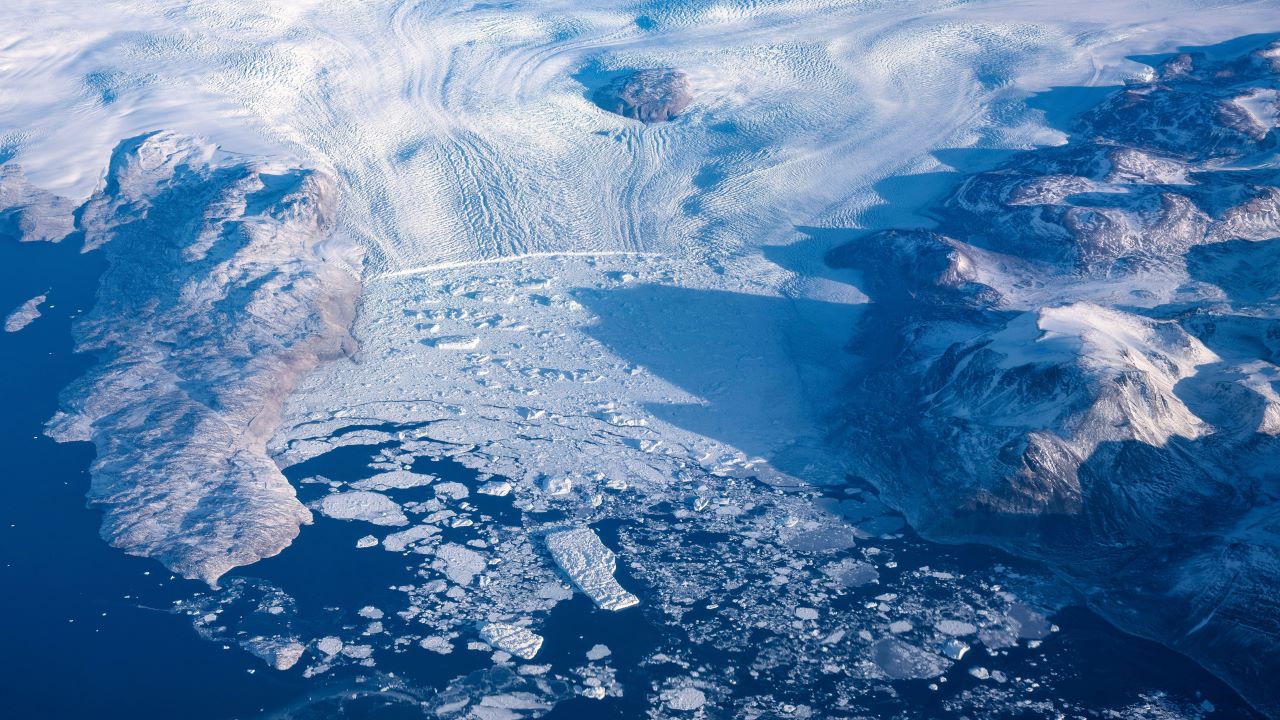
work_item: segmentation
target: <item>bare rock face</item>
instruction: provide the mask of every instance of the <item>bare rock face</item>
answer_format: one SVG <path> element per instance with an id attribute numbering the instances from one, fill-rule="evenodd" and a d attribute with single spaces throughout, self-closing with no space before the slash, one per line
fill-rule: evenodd
<path id="1" fill-rule="evenodd" d="M 117 548 L 159 560 L 176 573 L 214 584 L 224 572 L 274 554 L 287 547 L 311 516 L 265 450 L 283 403 L 298 380 L 322 361 L 342 356 L 351 343 L 348 332 L 359 290 L 359 253 L 333 236 L 336 190 L 330 176 L 314 170 L 222 156 L 213 144 L 182 136 L 157 132 L 124 141 L 115 150 L 103 185 L 80 211 L 86 247 L 104 253 L 108 262 L 93 308 L 74 327 L 79 350 L 96 353 L 99 363 L 62 394 L 62 411 L 49 423 L 48 434 L 56 439 L 94 442 L 96 452 L 88 500 L 104 512 L 102 536 Z"/>
<path id="2" fill-rule="evenodd" d="M 684 72 L 672 69 L 649 69 L 640 70 L 615 80 L 595 93 L 594 101 L 605 110 L 650 124 L 671 120 L 684 111 L 692 100 L 688 79 Z"/>

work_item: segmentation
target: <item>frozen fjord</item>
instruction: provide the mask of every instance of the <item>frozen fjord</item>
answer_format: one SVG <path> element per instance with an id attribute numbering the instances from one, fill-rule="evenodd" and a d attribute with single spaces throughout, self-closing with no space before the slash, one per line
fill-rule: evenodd
<path id="1" fill-rule="evenodd" d="M 371 259 L 356 334 L 364 345 L 358 365 L 328 365 L 296 394 L 270 447 L 283 464 L 300 462 L 345 443 L 393 440 L 447 442 L 459 461 L 509 479 L 515 501 L 534 510 L 547 506 L 589 520 L 632 516 L 636 510 L 606 497 L 628 492 L 696 514 L 713 513 L 727 524 L 761 500 L 750 489 L 737 499 L 727 478 L 763 475 L 782 485 L 838 479 L 844 470 L 821 443 L 845 333 L 864 298 L 821 267 L 820 252 L 760 251 L 796 240 L 795 225 L 846 226 L 874 221 L 875 182 L 893 173 L 937 168 L 925 151 L 936 146 L 1029 142 L 1048 137 L 1029 114 L 995 118 L 982 112 L 1004 84 L 1085 80 L 1090 60 L 1125 73 L 1120 54 L 1239 34 L 1268 4 L 1244 4 L 1229 14 L 1173 3 L 1154 19 L 1123 4 L 1081 9 L 1081 19 L 1044 23 L 1038 6 L 924 4 L 786 3 L 598 8 L 398 5 L 337 10 L 316 4 L 245 5 L 202 4 L 161 16 L 142 3 L 120 9 L 146 31 L 139 36 L 94 35 L 89 41 L 111 67 L 96 75 L 91 53 L 51 57 L 29 42 L 32 61 L 16 74 L 26 84 L 69 82 L 81 93 L 20 93 L 6 120 L 32 112 L 22 98 L 44 98 L 43 111 L 65 103 L 102 120 L 91 134 L 59 112 L 16 145 L 16 157 L 42 185 L 73 194 L 99 171 L 83 160 L 152 123 L 203 132 L 236 149 L 284 146 L 333 170 L 340 189 L 340 225 L 363 244 Z M 636 65 L 678 67 L 688 72 L 699 98 L 681 123 L 643 130 L 591 107 L 585 91 L 615 70 Z M 458 589 L 483 576 L 476 548 L 445 541 L 422 549 Z M 894 641 L 871 645 L 891 665 L 930 667 Z M 696 711 L 692 689 L 667 686 L 673 709 Z M 227 129 L 194 118 L 175 97 L 227 121 Z M 355 641 L 339 656 L 365 662 L 375 651 Z M 306 519 L 283 492 L 284 526 Z M 553 605 L 550 598 L 511 613 L 517 620 Z M 541 566 L 539 537 L 518 546 Z M 457 618 L 478 612 L 479 603 L 457 609 Z"/>

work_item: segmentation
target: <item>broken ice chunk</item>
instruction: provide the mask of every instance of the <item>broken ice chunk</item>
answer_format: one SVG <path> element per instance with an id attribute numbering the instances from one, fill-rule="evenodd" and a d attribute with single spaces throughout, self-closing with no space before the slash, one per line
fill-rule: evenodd
<path id="1" fill-rule="evenodd" d="M 951 638 L 942 644 L 942 653 L 949 658 L 953 660 L 961 660 L 970 649 L 969 645 L 955 638 Z"/>
<path id="2" fill-rule="evenodd" d="M 573 484 L 572 480 L 568 477 L 562 476 L 555 477 L 549 476 L 542 476 L 540 483 L 540 487 L 546 494 L 554 496 L 566 495 L 572 490 Z"/>
<path id="3" fill-rule="evenodd" d="M 249 652 L 264 660 L 275 669 L 283 671 L 294 666 L 305 650 L 305 646 L 295 638 L 264 637 L 258 636 L 241 643 Z"/>
<path id="4" fill-rule="evenodd" d="M 483 625 L 480 630 L 480 635 L 485 641 L 501 650 L 526 660 L 532 659 L 538 652 L 543 642 L 543 637 L 523 627 L 511 624 L 494 622 Z"/>
<path id="5" fill-rule="evenodd" d="M 327 657 L 331 657 L 336 655 L 342 651 L 344 644 L 341 639 L 334 636 L 327 636 L 317 640 L 317 649 Z"/>
<path id="6" fill-rule="evenodd" d="M 369 645 L 345 645 L 342 651 L 342 655 L 355 659 L 366 659 L 372 657 L 373 648 Z"/>
<path id="7" fill-rule="evenodd" d="M 585 527 L 551 533 L 546 538 L 547 547 L 556 562 L 574 584 L 602 609 L 616 611 L 638 604 L 638 598 L 620 586 L 613 575 L 616 568 L 616 556 L 598 537 L 591 529 Z"/>
<path id="8" fill-rule="evenodd" d="M 356 545 L 357 549 L 364 549 L 376 546 L 380 543 L 374 535 L 367 535 L 357 540 Z"/>
<path id="9" fill-rule="evenodd" d="M 382 542 L 384 549 L 394 552 L 404 551 L 408 546 L 431 537 L 440 533 L 440 529 L 434 525 L 423 524 L 386 536 Z"/>
<path id="10" fill-rule="evenodd" d="M 974 634 L 977 630 L 975 626 L 967 622 L 952 620 L 940 620 L 935 625 L 935 629 L 944 634 L 954 636 L 962 636 Z"/>
<path id="11" fill-rule="evenodd" d="M 611 650 L 608 646 L 601 644 L 597 644 L 587 651 L 586 656 L 588 660 L 593 661 L 602 659 L 611 655 Z"/>
<path id="12" fill-rule="evenodd" d="M 429 636 L 421 639 L 419 644 L 422 648 L 442 655 L 451 653 L 453 649 L 452 643 L 446 638 L 439 636 Z"/>
<path id="13" fill-rule="evenodd" d="M 947 659 L 895 638 L 885 638 L 875 643 L 871 649 L 872 661 L 891 679 L 921 679 L 935 677 L 942 674 L 952 664 Z"/>
<path id="14" fill-rule="evenodd" d="M 477 493 L 498 497 L 503 497 L 510 493 L 512 486 L 509 482 L 503 481 L 492 481 L 484 484 L 477 488 Z"/>
<path id="15" fill-rule="evenodd" d="M 874 565 L 866 562 L 849 559 L 845 559 L 827 566 L 822 570 L 827 576 L 847 587 L 858 587 L 879 580 L 879 574 Z"/>
<path id="16" fill-rule="evenodd" d="M 467 487 L 461 483 L 453 481 L 438 484 L 434 487 L 435 496 L 456 500 L 462 499 L 468 497 L 469 491 Z"/>
<path id="17" fill-rule="evenodd" d="M 460 545 L 450 543 L 441 546 L 436 552 L 436 556 L 444 561 L 444 574 L 453 582 L 463 586 L 467 585 L 481 572 L 487 567 L 487 561 L 483 556 L 472 550 Z"/>
<path id="18" fill-rule="evenodd" d="M 327 495 L 319 503 L 319 511 L 332 519 L 349 520 L 362 520 L 376 525 L 395 526 L 408 524 L 408 520 L 399 505 L 386 496 L 378 493 L 366 491 L 354 491 Z"/>
<path id="19" fill-rule="evenodd" d="M 351 488 L 359 490 L 370 490 L 383 491 L 393 489 L 406 489 L 424 486 L 433 482 L 435 478 L 430 475 L 415 473 L 404 470 L 393 470 L 351 483 Z"/>
<path id="20" fill-rule="evenodd" d="M 697 710 L 705 704 L 706 700 L 705 694 L 696 688 L 686 687 L 669 691 L 663 694 L 663 698 L 670 709 L 678 711 L 690 711 Z"/>

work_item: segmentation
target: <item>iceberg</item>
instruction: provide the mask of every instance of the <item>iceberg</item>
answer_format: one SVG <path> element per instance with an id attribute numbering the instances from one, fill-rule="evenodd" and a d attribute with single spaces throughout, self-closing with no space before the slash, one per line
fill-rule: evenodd
<path id="1" fill-rule="evenodd" d="M 487 642 L 501 650 L 525 660 L 529 660 L 536 656 L 543 643 L 543 637 L 523 627 L 507 623 L 490 622 L 483 625 L 480 629 L 480 635 Z"/>
<path id="2" fill-rule="evenodd" d="M 589 527 L 552 532 L 546 536 L 546 545 L 555 561 L 575 586 L 594 601 L 597 606 L 604 610 L 617 611 L 639 604 L 639 599 L 621 586 L 614 577 L 616 565 L 616 556 Z"/>

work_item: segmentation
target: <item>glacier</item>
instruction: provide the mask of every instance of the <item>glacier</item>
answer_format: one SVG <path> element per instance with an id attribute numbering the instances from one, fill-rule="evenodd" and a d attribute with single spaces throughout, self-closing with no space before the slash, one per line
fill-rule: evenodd
<path id="1" fill-rule="evenodd" d="M 62 397 L 47 434 L 96 447 L 88 495 L 108 542 L 209 586 L 175 603 L 203 636 L 310 679 L 356 671 L 377 682 L 335 692 L 410 700 L 440 717 L 533 717 L 571 698 L 641 700 L 651 716 L 894 714 L 933 694 L 935 711 L 989 716 L 1024 703 L 1048 717 L 1080 711 L 1053 669 L 1057 611 L 1082 601 L 1120 628 L 1184 652 L 1276 717 L 1276 442 L 1280 419 L 1275 310 L 1277 52 L 1273 37 L 1242 37 L 1275 24 L 1275 2 L 1060 3 L 989 0 L 527 3 L 59 1 L 60 13 L 23 1 L 0 10 L 12 33 L 0 71 L 0 237 L 78 243 L 107 260 L 94 308 L 73 323 L 77 347 L 96 362 Z M 373 618 L 365 601 L 312 618 L 274 568 L 330 534 L 379 576 L 350 590 L 383 591 Z M 470 668 L 428 692 L 405 679 L 396 661 L 441 655 Z M 1159 694 L 1097 712 L 1202 715 L 1199 703 Z M 1015 559 L 978 561 L 915 536 L 996 546 Z M 597 622 L 599 610 L 645 650 L 633 656 Z M 564 661 L 567 636 L 611 653 Z"/>

